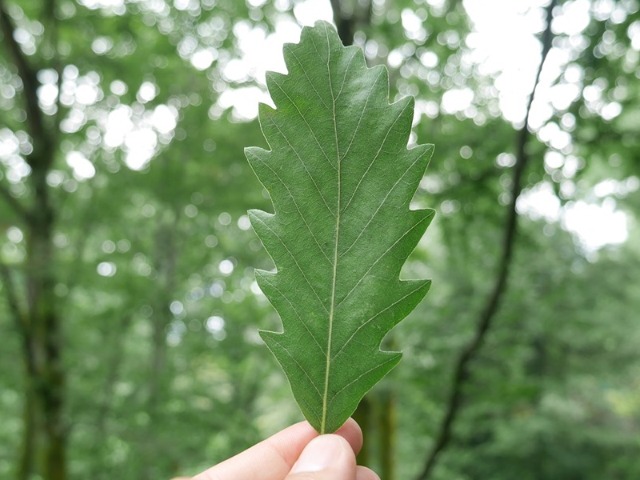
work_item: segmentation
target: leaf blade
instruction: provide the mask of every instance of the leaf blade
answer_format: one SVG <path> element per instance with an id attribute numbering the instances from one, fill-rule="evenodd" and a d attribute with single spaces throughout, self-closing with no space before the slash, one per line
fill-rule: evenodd
<path id="1" fill-rule="evenodd" d="M 256 272 L 257 282 L 282 319 L 284 332 L 261 332 L 262 338 L 282 366 L 303 414 L 320 433 L 335 431 L 352 414 L 362 396 L 400 361 L 400 352 L 382 352 L 379 348 L 385 334 L 413 309 L 429 289 L 430 281 L 400 281 L 400 270 L 434 216 L 432 210 L 409 210 L 409 204 L 434 148 L 429 144 L 406 149 L 413 116 L 413 100 L 409 98 L 388 104 L 388 77 L 385 67 L 367 68 L 362 52 L 354 47 L 343 47 L 331 25 L 320 21 L 314 28 L 304 27 L 299 44 L 285 46 L 284 53 L 289 75 L 267 74 L 267 84 L 277 109 L 260 106 L 260 122 L 271 150 L 245 149 L 248 161 L 271 196 L 275 214 L 250 210 L 251 224 L 276 265 L 277 272 Z"/>

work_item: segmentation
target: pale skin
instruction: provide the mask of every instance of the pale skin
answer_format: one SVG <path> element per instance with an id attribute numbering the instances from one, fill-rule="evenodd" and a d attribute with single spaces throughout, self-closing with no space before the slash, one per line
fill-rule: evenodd
<path id="1" fill-rule="evenodd" d="M 357 465 L 355 456 L 362 446 L 362 433 L 355 420 L 349 419 L 335 434 L 320 435 L 306 422 L 300 422 L 289 427 L 231 458 L 195 476 L 190 480 L 346 480 L 381 480 L 371 469 Z"/>

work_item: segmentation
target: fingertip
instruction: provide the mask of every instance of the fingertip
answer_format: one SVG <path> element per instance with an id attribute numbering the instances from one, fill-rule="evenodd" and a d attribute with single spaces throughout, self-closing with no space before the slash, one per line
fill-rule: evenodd
<path id="1" fill-rule="evenodd" d="M 358 466 L 356 470 L 356 480 L 380 480 L 380 478 L 375 472 L 370 469 L 366 467 L 360 466 Z"/>
<path id="2" fill-rule="evenodd" d="M 344 438 L 350 445 L 356 455 L 360 452 L 363 442 L 363 437 L 361 428 L 358 424 L 353 418 L 349 418 L 342 427 L 335 432 L 338 435 Z"/>
<path id="3" fill-rule="evenodd" d="M 291 470 L 289 478 L 297 478 L 296 475 L 323 472 L 327 473 L 334 472 L 339 473 L 341 478 L 352 478 L 354 472 L 356 468 L 355 456 L 352 447 L 345 438 L 339 435 L 329 434 L 317 437 L 310 441 L 303 451 Z"/>
<path id="4" fill-rule="evenodd" d="M 351 417 L 347 419 L 347 420 L 339 430 L 346 429 L 352 429 L 360 433 L 361 435 L 361 429 L 358 423 Z"/>

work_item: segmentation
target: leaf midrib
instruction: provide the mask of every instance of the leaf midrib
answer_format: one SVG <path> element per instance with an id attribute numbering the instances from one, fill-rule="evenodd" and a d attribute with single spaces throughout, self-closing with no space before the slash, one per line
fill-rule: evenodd
<path id="1" fill-rule="evenodd" d="M 330 62 L 331 58 L 331 47 L 328 32 L 325 28 L 327 40 L 327 65 L 329 88 L 331 94 L 332 106 L 332 115 L 334 131 L 334 137 L 336 153 L 337 179 L 337 201 L 334 251 L 331 294 L 331 301 L 329 314 L 327 346 L 325 372 L 321 426 L 320 434 L 324 434 L 326 430 L 326 422 L 328 407 L 328 395 L 331 363 L 332 357 L 332 334 L 335 311 L 335 307 L 337 276 L 337 270 L 339 255 L 338 249 L 339 241 L 341 209 L 341 162 L 338 139 L 336 111 L 336 98 L 333 91 Z"/>

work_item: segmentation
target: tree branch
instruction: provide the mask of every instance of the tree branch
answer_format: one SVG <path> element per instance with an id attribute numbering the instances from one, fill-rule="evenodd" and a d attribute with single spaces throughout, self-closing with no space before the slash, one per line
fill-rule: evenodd
<path id="1" fill-rule="evenodd" d="M 6 44 L 9 53 L 13 60 L 23 85 L 28 127 L 34 142 L 34 151 L 37 144 L 41 145 L 45 151 L 50 144 L 49 134 L 46 128 L 43 114 L 39 106 L 37 94 L 38 82 L 36 72 L 31 66 L 26 56 L 17 42 L 14 36 L 15 28 L 13 22 L 6 9 L 4 0 L 0 0 L 0 30 L 5 38 L 2 44 Z M 50 157 L 50 155 L 38 156 L 40 155 L 31 155 L 29 159 L 33 160 Z"/>
<path id="2" fill-rule="evenodd" d="M 517 201 L 523 187 L 523 176 L 530 159 L 526 149 L 531 133 L 528 129 L 531 108 L 544 63 L 551 48 L 553 37 L 551 29 L 554 8 L 557 0 L 551 0 L 546 10 L 546 27 L 542 37 L 542 53 L 533 88 L 529 97 L 523 126 L 516 134 L 516 161 L 512 176 L 511 200 L 508 207 L 502 242 L 502 253 L 499 261 L 497 274 L 493 287 L 477 320 L 474 336 L 461 353 L 455 365 L 452 388 L 447 405 L 447 410 L 441 424 L 433 446 L 425 462 L 422 472 L 417 476 L 417 480 L 427 480 L 431 474 L 440 454 L 448 445 L 452 437 L 452 428 L 462 406 L 462 395 L 463 387 L 470 377 L 470 368 L 486 338 L 507 288 L 509 273 L 513 255 L 518 226 Z"/>

